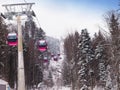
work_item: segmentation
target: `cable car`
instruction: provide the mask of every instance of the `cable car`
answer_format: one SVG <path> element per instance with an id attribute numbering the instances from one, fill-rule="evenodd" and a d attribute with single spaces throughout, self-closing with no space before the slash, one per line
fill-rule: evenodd
<path id="1" fill-rule="evenodd" d="M 7 44 L 10 46 L 16 46 L 18 43 L 18 39 L 17 34 L 12 32 L 13 33 L 9 33 L 7 36 Z"/>
<path id="2" fill-rule="evenodd" d="M 60 53 L 56 54 L 59 56 L 60 56 Z"/>
<path id="3" fill-rule="evenodd" d="M 59 53 L 57 54 L 59 59 L 62 59 L 61 54 Z"/>
<path id="4" fill-rule="evenodd" d="M 51 54 L 51 57 L 54 57 L 54 54 Z"/>
<path id="5" fill-rule="evenodd" d="M 47 63 L 48 62 L 47 58 L 45 61 L 44 59 L 44 63 Z"/>
<path id="6" fill-rule="evenodd" d="M 53 57 L 54 61 L 58 61 L 58 57 L 56 56 Z"/>
<path id="7" fill-rule="evenodd" d="M 39 51 L 43 52 L 47 50 L 47 44 L 45 40 L 39 40 L 38 43 L 38 47 Z"/>
<path id="8" fill-rule="evenodd" d="M 44 63 L 47 63 L 48 62 L 48 58 L 46 57 L 44 57 Z"/>

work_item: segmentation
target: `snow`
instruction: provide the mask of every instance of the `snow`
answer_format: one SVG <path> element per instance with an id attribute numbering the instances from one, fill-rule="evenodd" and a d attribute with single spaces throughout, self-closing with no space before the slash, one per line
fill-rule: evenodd
<path id="1" fill-rule="evenodd" d="M 12 33 L 7 34 L 11 36 L 18 35 L 16 33 L 12 32 Z"/>
<path id="2" fill-rule="evenodd" d="M 41 82 L 39 85 L 39 87 L 42 89 L 35 89 L 38 90 L 71 90 L 71 87 L 66 87 L 62 86 L 61 73 L 62 66 L 63 60 L 63 56 L 61 53 L 60 57 L 62 58 L 57 60 L 59 61 L 54 61 L 54 59 L 53 57 L 50 61 L 49 68 L 48 70 L 44 70 L 45 78 L 44 76 L 45 80 L 48 76 L 45 75 L 48 75 L 48 71 L 51 71 L 52 73 L 52 74 L 54 85 L 53 87 L 47 87 L 47 86 L 42 84 Z"/>
<path id="3" fill-rule="evenodd" d="M 53 80 L 56 85 L 58 79 L 61 78 L 61 67 L 63 59 L 62 61 L 62 59 L 58 59 L 58 61 L 54 61 L 53 57 L 50 61 L 49 70 L 52 71 Z"/>
<path id="4" fill-rule="evenodd" d="M 49 90 L 71 90 L 70 87 L 61 87 L 57 89 L 55 89 L 54 87 Z"/>
<path id="5" fill-rule="evenodd" d="M 56 86 L 55 86 L 51 88 L 47 87 L 48 86 L 44 86 L 38 89 L 34 89 L 35 90 L 71 90 L 71 88 L 69 87 L 59 87 L 59 88 Z M 32 89 L 32 90 L 33 90 L 33 89 Z"/>
<path id="6" fill-rule="evenodd" d="M 100 87 L 96 86 L 95 87 L 93 90 L 104 90 L 104 88 L 99 86 Z"/>
<path id="7" fill-rule="evenodd" d="M 39 40 L 39 43 L 42 44 L 46 43 L 46 41 L 44 40 Z"/>

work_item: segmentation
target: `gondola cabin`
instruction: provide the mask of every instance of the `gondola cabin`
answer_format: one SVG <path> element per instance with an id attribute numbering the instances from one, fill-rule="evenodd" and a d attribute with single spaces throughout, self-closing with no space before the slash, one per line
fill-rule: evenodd
<path id="1" fill-rule="evenodd" d="M 7 44 L 10 46 L 16 46 L 18 43 L 18 38 L 16 33 L 9 33 L 7 37 Z"/>
<path id="2" fill-rule="evenodd" d="M 39 51 L 43 52 L 47 50 L 47 44 L 45 40 L 39 40 L 38 43 L 38 47 Z"/>
<path id="3" fill-rule="evenodd" d="M 58 57 L 56 56 L 53 57 L 54 61 L 58 61 Z"/>
<path id="4" fill-rule="evenodd" d="M 54 57 L 54 54 L 51 54 L 51 57 Z"/>
<path id="5" fill-rule="evenodd" d="M 44 63 L 47 63 L 49 61 L 46 59 L 45 58 Z"/>
<path id="6" fill-rule="evenodd" d="M 59 56 L 60 56 L 60 53 L 56 54 Z"/>
<path id="7" fill-rule="evenodd" d="M 44 57 L 44 63 L 47 63 L 48 62 L 48 58 L 46 57 Z"/>

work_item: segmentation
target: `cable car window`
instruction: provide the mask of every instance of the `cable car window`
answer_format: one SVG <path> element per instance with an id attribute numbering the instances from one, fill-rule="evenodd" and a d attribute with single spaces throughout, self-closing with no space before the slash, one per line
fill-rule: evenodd
<path id="1" fill-rule="evenodd" d="M 41 47 L 44 46 L 42 47 L 46 46 L 46 42 L 44 41 L 40 41 L 39 44 Z"/>
<path id="2" fill-rule="evenodd" d="M 8 36 L 8 42 L 16 42 L 17 38 L 15 35 L 13 36 Z"/>
<path id="3" fill-rule="evenodd" d="M 8 36 L 8 39 L 17 39 L 16 35 L 12 36 Z"/>

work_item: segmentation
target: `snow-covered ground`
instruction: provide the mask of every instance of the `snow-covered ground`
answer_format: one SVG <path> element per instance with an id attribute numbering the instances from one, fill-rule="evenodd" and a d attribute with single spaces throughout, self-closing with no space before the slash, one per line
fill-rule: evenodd
<path id="1" fill-rule="evenodd" d="M 58 87 L 54 87 L 48 90 L 71 90 L 70 87 L 62 87 L 56 88 Z"/>
<path id="2" fill-rule="evenodd" d="M 103 90 L 105 89 L 101 87 L 97 87 L 97 86 L 92 90 Z"/>
<path id="3" fill-rule="evenodd" d="M 59 61 L 54 61 L 54 59 L 51 59 L 50 62 L 49 69 L 52 73 L 53 80 L 54 84 L 54 86 L 52 90 L 58 90 L 62 88 L 61 85 L 62 87 L 62 77 L 61 76 L 62 72 L 61 68 L 62 70 L 62 63 L 63 59 L 62 54 L 60 57 L 62 58 L 57 60 Z M 65 89 L 64 88 L 64 90 L 65 90 Z"/>

